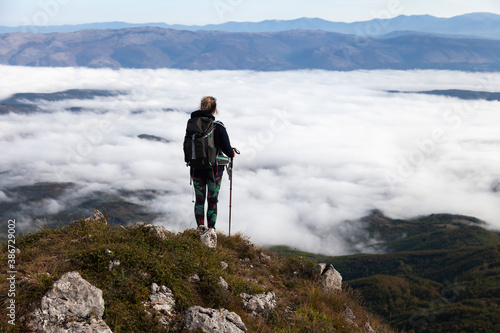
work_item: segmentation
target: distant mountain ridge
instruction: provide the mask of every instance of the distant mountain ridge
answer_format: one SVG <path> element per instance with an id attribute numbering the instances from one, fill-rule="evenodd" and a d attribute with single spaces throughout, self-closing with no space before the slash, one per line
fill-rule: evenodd
<path id="1" fill-rule="evenodd" d="M 387 38 L 367 38 L 322 31 L 304 30 L 258 33 L 235 33 L 216 31 L 191 31 L 145 27 L 114 30 L 87 30 L 70 33 L 36 34 L 30 33 L 0 34 L 0 64 L 24 66 L 114 68 L 172 68 L 196 70 L 242 70 L 273 71 L 307 69 L 339 70 L 378 69 L 440 69 L 470 71 L 500 71 L 500 40 L 452 38 L 420 33 Z"/>
<path id="2" fill-rule="evenodd" d="M 376 19 L 349 23 L 341 22 L 333 22 L 317 18 L 302 18 L 291 20 L 267 20 L 259 22 L 228 22 L 220 24 L 213 24 L 201 26 L 197 25 L 190 25 L 169 24 L 158 22 L 137 24 L 122 22 L 114 22 L 92 23 L 76 25 L 46 26 L 22 26 L 14 27 L 0 26 L 0 33 L 30 32 L 35 33 L 52 33 L 56 32 L 63 33 L 92 29 L 102 30 L 107 29 L 118 29 L 144 27 L 155 27 L 181 30 L 196 31 L 203 30 L 233 32 L 276 32 L 292 30 L 315 30 L 362 36 L 380 36 L 402 31 L 409 32 L 416 32 L 467 37 L 500 39 L 500 15 L 489 13 L 472 13 L 448 18 L 440 18 L 428 15 L 416 15 L 408 16 L 402 15 L 388 19 Z"/>

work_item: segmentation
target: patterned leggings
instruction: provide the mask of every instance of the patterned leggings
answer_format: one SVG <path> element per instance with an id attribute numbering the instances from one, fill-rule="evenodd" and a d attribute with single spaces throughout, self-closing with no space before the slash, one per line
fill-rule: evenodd
<path id="1" fill-rule="evenodd" d="M 217 211 L 218 195 L 220 190 L 224 168 L 220 166 L 212 172 L 211 170 L 193 170 L 192 174 L 196 200 L 195 203 L 194 212 L 197 225 L 204 225 L 205 207 L 205 198 L 208 204 L 207 216 L 208 228 L 214 228 L 217 220 Z"/>

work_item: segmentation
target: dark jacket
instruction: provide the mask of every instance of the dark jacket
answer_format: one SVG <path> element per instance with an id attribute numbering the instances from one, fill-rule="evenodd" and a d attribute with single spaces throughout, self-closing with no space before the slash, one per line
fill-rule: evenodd
<path id="1" fill-rule="evenodd" d="M 230 158 L 234 157 L 234 152 L 231 146 L 229 138 L 226 130 L 222 123 L 215 122 L 214 137 L 214 143 L 216 148 L 218 152 L 223 152 L 226 156 Z M 215 120 L 215 117 L 208 111 L 203 111 L 199 110 L 191 113 L 191 118 L 203 117 L 207 117 Z"/>

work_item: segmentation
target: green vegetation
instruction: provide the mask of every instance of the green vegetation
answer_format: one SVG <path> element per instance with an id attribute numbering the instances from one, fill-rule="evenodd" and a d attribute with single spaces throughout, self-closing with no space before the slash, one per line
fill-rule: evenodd
<path id="1" fill-rule="evenodd" d="M 302 252 L 299 254 L 312 260 L 330 263 L 343 275 L 345 284 L 360 292 L 371 310 L 386 318 L 396 329 L 412 329 L 418 332 L 500 332 L 500 240 L 499 234 L 482 228 L 484 223 L 474 218 L 454 215 L 440 214 L 407 221 L 389 219 L 378 211 L 362 220 L 371 237 L 381 240 L 381 244 L 391 252 L 384 254 L 364 254 L 336 257 L 329 257 Z M 283 247 L 274 247 L 273 250 L 285 256 L 294 255 L 294 251 Z"/>
<path id="2" fill-rule="evenodd" d="M 272 254 L 270 259 L 261 259 L 262 250 L 251 243 L 241 235 L 229 236 L 218 234 L 218 249 L 211 249 L 202 245 L 196 230 L 187 230 L 179 234 L 170 233 L 162 240 L 143 224 L 127 227 L 106 224 L 93 221 L 80 220 L 58 229 L 46 228 L 38 232 L 16 237 L 17 245 L 21 252 L 16 255 L 17 285 L 16 307 L 17 313 L 15 328 L 8 324 L 3 309 L 0 327 L 1 332 L 27 332 L 26 325 L 19 320 L 37 307 L 42 297 L 61 276 L 67 272 L 76 270 L 89 282 L 102 290 L 105 303 L 104 320 L 113 332 L 165 332 L 174 331 L 174 325 L 182 320 L 182 315 L 187 308 L 194 305 L 213 308 L 225 308 L 240 315 L 250 332 L 364 332 L 364 324 L 368 321 L 377 332 L 393 332 L 385 322 L 364 309 L 357 293 L 348 288 L 342 292 L 323 293 L 313 277 L 313 262 L 302 257 L 283 258 Z M 143 302 L 150 296 L 150 286 L 153 282 L 170 288 L 176 297 L 175 316 L 170 328 L 160 328 L 154 318 L 145 315 Z M 266 316 L 254 317 L 241 307 L 240 293 L 258 294 L 266 291 L 274 291 L 278 300 L 276 308 Z M 347 305 L 356 315 L 355 324 L 349 322 L 344 313 Z M 5 271 L 0 273 L 0 286 L 2 290 L 8 289 Z M 217 282 L 219 277 L 223 277 L 230 285 L 229 291 L 223 290 Z M 1 261 L 7 262 L 6 243 L 2 243 Z M 110 260 L 120 260 L 120 265 L 108 270 Z M 187 280 L 197 273 L 201 282 L 194 283 Z M 227 269 L 222 268 L 221 261 L 228 263 Z"/>

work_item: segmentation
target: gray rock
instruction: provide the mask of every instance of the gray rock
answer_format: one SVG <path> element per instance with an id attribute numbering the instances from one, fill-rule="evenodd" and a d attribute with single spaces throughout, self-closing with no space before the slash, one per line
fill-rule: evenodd
<path id="1" fill-rule="evenodd" d="M 217 244 L 217 235 L 215 229 L 216 228 L 211 228 L 206 231 L 202 232 L 200 235 L 200 239 L 203 244 L 210 248 L 216 248 Z"/>
<path id="2" fill-rule="evenodd" d="M 198 306 L 190 307 L 186 312 L 185 325 L 185 329 L 189 331 L 198 331 L 212 333 L 235 333 L 248 332 L 240 317 L 236 313 L 223 309 L 216 310 L 203 308 Z"/>
<path id="3" fill-rule="evenodd" d="M 356 317 L 352 310 L 345 304 L 344 307 L 344 311 L 343 313 L 347 321 L 353 324 L 355 324 Z"/>
<path id="4" fill-rule="evenodd" d="M 95 209 L 92 216 L 84 219 L 81 219 L 70 222 L 73 223 L 79 223 L 83 221 L 84 222 L 98 223 L 102 223 L 107 225 L 107 220 L 103 213 L 101 212 L 97 209 Z M 81 241 L 81 239 L 79 240 L 72 240 L 72 242 L 76 242 Z M 90 237 L 92 236 L 90 235 L 89 235 Z"/>
<path id="5" fill-rule="evenodd" d="M 263 263 L 267 263 L 271 261 L 271 257 L 261 252 L 259 255 L 260 262 Z"/>
<path id="6" fill-rule="evenodd" d="M 149 230 L 150 233 L 155 235 L 159 238 L 163 240 L 165 240 L 167 237 L 169 232 L 162 226 L 158 225 L 147 224 L 143 227 L 150 229 Z"/>
<path id="7" fill-rule="evenodd" d="M 160 287 L 155 283 L 152 283 L 150 287 L 152 294 L 156 294 L 160 291 Z"/>
<path id="8" fill-rule="evenodd" d="M 326 264 L 324 263 L 320 263 L 316 265 L 314 271 L 315 277 L 318 279 L 320 279 L 322 274 L 326 267 Z"/>
<path id="9" fill-rule="evenodd" d="M 222 261 L 221 262 L 221 266 L 223 270 L 226 270 L 228 268 L 228 264 L 226 262 Z"/>
<path id="10" fill-rule="evenodd" d="M 193 283 L 199 283 L 201 281 L 199 275 L 197 274 L 195 274 L 193 275 L 188 278 L 188 282 Z"/>
<path id="11" fill-rule="evenodd" d="M 221 277 L 219 277 L 219 284 L 224 290 L 228 290 L 229 288 L 229 284 Z"/>
<path id="12" fill-rule="evenodd" d="M 276 298 L 274 292 L 267 292 L 262 294 L 254 295 L 250 295 L 245 293 L 239 294 L 243 299 L 242 304 L 243 308 L 255 314 L 262 314 L 267 313 L 274 309 L 276 305 Z"/>
<path id="13" fill-rule="evenodd" d="M 373 329 L 369 323 L 370 322 L 366 322 L 364 328 L 365 332 L 370 333 L 376 333 L 374 329 Z"/>
<path id="14" fill-rule="evenodd" d="M 320 283 L 322 287 L 322 289 L 326 292 L 328 292 L 336 290 L 341 291 L 342 289 L 342 277 L 340 273 L 330 264 L 324 269 L 320 276 Z"/>
<path id="15" fill-rule="evenodd" d="M 170 315 L 172 310 L 175 305 L 175 299 L 173 294 L 171 290 L 165 286 L 159 286 L 154 282 L 151 286 L 151 291 L 152 293 L 149 298 L 149 301 L 143 303 L 145 306 L 153 308 L 154 311 L 167 315 Z"/>
<path id="16" fill-rule="evenodd" d="M 113 333 L 102 319 L 104 311 L 104 301 L 101 290 L 92 285 L 82 278 L 78 272 L 69 272 L 55 282 L 52 289 L 43 296 L 39 307 L 29 314 L 27 324 L 35 332 L 52 333 L 78 333 L 82 332 L 95 333 Z"/>
<path id="17" fill-rule="evenodd" d="M 103 213 L 101 212 L 97 209 L 95 209 L 93 215 L 85 220 L 85 222 L 98 222 L 102 223 L 107 224 L 107 221 Z"/>
<path id="18" fill-rule="evenodd" d="M 110 262 L 109 260 L 108 267 L 108 271 L 110 272 L 112 271 L 114 267 L 120 266 L 121 262 L 118 260 L 111 260 Z"/>
<path id="19" fill-rule="evenodd" d="M 152 311 L 146 309 L 144 313 L 147 318 L 152 319 L 157 319 L 159 329 L 167 329 L 173 317 L 173 310 L 175 306 L 175 301 L 174 296 L 171 290 L 165 286 L 159 286 L 155 283 L 152 283 L 151 288 L 151 294 L 148 301 L 141 302 L 146 308 L 152 308 Z"/>

